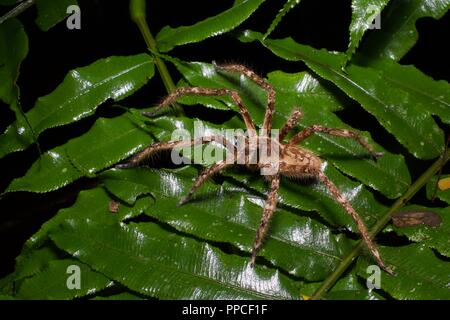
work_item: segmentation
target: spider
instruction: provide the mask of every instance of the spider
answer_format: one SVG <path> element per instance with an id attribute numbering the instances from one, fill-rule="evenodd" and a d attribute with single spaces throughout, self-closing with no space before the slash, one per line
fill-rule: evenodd
<path id="1" fill-rule="evenodd" d="M 287 142 L 283 141 L 287 135 L 295 126 L 302 116 L 301 110 L 296 107 L 279 133 L 278 139 L 269 136 L 272 126 L 272 119 L 275 103 L 275 90 L 267 81 L 245 66 L 237 64 L 215 65 L 216 70 L 238 73 L 247 77 L 267 92 L 267 106 L 260 135 L 256 135 L 256 127 L 245 105 L 237 92 L 230 89 L 222 88 L 184 87 L 177 88 L 165 98 L 155 110 L 171 105 L 180 97 L 186 95 L 215 96 L 230 96 L 238 107 L 248 132 L 249 137 L 245 141 L 245 150 L 237 150 L 234 145 L 221 136 L 210 136 L 199 139 L 163 142 L 153 144 L 131 158 L 127 163 L 117 166 L 121 168 L 136 166 L 146 158 L 160 151 L 208 143 L 214 141 L 222 144 L 240 157 L 244 151 L 257 150 L 262 143 L 271 146 L 276 146 L 278 150 L 278 162 L 273 164 L 273 158 L 260 156 L 255 164 L 250 164 L 248 155 L 244 157 L 246 166 L 251 169 L 264 169 L 276 167 L 275 173 L 265 176 L 270 185 L 270 190 L 267 195 L 260 224 L 257 230 L 251 253 L 251 266 L 253 266 L 268 229 L 269 222 L 275 210 L 277 202 L 277 194 L 280 187 L 280 176 L 291 178 L 311 178 L 321 181 L 326 187 L 336 201 L 342 206 L 355 222 L 363 240 L 379 266 L 386 270 L 389 274 L 393 274 L 392 269 L 384 263 L 377 247 L 371 238 L 365 225 L 350 203 L 342 194 L 332 181 L 325 175 L 321 168 L 322 161 L 315 153 L 297 145 L 315 133 L 321 133 L 353 139 L 363 147 L 375 158 L 382 156 L 382 152 L 375 152 L 370 144 L 357 133 L 344 129 L 329 128 L 319 125 L 312 125 L 293 135 Z M 221 160 L 203 171 L 197 178 L 186 197 L 182 198 L 179 205 L 188 202 L 195 192 L 209 177 L 230 166 L 237 163 Z M 144 113 L 144 115 L 150 116 L 156 113 Z"/>

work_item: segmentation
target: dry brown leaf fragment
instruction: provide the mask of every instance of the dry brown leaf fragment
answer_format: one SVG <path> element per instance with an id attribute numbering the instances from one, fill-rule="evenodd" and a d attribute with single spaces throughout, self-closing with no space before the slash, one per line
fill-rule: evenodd
<path id="1" fill-rule="evenodd" d="M 393 223 L 395 226 L 400 228 L 405 227 L 416 226 L 422 224 L 427 225 L 431 227 L 437 227 L 441 224 L 442 220 L 440 216 L 434 212 L 424 211 L 412 211 L 408 212 L 399 212 L 395 214 L 392 218 Z"/>

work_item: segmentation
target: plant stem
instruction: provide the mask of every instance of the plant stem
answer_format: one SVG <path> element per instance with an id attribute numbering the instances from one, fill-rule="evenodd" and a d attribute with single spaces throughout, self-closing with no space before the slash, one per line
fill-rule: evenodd
<path id="1" fill-rule="evenodd" d="M 35 0 L 26 0 L 19 4 L 0 18 L 0 24 L 1 24 L 8 20 L 17 16 L 33 5 L 35 2 Z"/>
<path id="2" fill-rule="evenodd" d="M 403 196 L 402 196 L 392 205 L 388 211 L 372 228 L 369 233 L 372 238 L 373 238 L 390 222 L 392 215 L 402 207 L 426 184 L 447 162 L 450 158 L 450 154 L 445 153 L 422 174 L 408 189 Z M 320 288 L 316 291 L 312 297 L 312 299 L 319 299 L 330 289 L 346 270 L 358 255 L 365 245 L 365 243 L 360 240 L 350 253 L 344 258 L 338 267 L 322 284 Z"/>
<path id="3" fill-rule="evenodd" d="M 176 87 L 163 60 L 159 57 L 157 55 L 159 52 L 157 48 L 156 42 L 150 30 L 146 20 L 145 0 L 130 0 L 130 12 L 131 18 L 137 25 L 144 39 L 149 50 L 153 53 L 153 57 L 159 73 L 166 89 L 167 93 L 169 94 L 176 89 Z M 171 106 L 177 115 L 183 115 L 184 113 L 182 107 L 175 103 Z"/>

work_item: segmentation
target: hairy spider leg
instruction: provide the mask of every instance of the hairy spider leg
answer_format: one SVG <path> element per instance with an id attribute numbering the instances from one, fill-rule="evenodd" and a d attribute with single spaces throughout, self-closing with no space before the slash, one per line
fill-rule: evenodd
<path id="1" fill-rule="evenodd" d="M 280 175 L 276 175 L 271 177 L 271 189 L 267 197 L 265 204 L 263 213 L 259 227 L 257 231 L 252 250 L 251 263 L 252 268 L 256 259 L 257 254 L 261 248 L 265 236 L 267 232 L 269 223 L 272 216 L 275 210 L 277 202 L 277 194 L 279 189 L 280 183 Z"/>
<path id="2" fill-rule="evenodd" d="M 303 115 L 302 111 L 300 109 L 296 108 L 294 110 L 289 117 L 287 121 L 280 131 L 279 138 L 280 143 L 286 136 L 292 128 L 296 125 Z"/>
<path id="3" fill-rule="evenodd" d="M 234 152 L 234 157 L 232 162 L 230 159 L 223 160 L 219 162 L 204 170 L 197 178 L 190 190 L 187 196 L 186 196 L 180 200 L 179 205 L 183 205 L 190 200 L 192 196 L 198 189 L 208 178 L 222 170 L 232 165 L 239 164 L 238 159 L 245 159 L 244 164 L 248 166 L 249 159 L 251 155 L 248 153 L 249 147 L 248 145 L 250 140 L 246 139 L 245 141 L 245 145 L 243 149 L 239 150 L 235 147 Z"/>
<path id="4" fill-rule="evenodd" d="M 236 64 L 225 64 L 221 65 L 215 65 L 216 69 L 223 70 L 229 72 L 234 72 L 242 74 L 254 82 L 262 88 L 267 91 L 267 106 L 265 114 L 262 128 L 265 133 L 262 135 L 269 135 L 269 132 L 272 128 L 272 120 L 275 103 L 276 95 L 275 91 L 270 83 L 266 80 L 258 75 L 253 71 L 242 65 Z"/>
<path id="5" fill-rule="evenodd" d="M 235 146 L 230 142 L 222 136 L 209 136 L 196 139 L 175 141 L 161 142 L 155 143 L 147 147 L 142 151 L 135 155 L 127 162 L 123 164 L 119 164 L 114 167 L 119 168 L 127 168 L 134 167 L 138 166 L 141 162 L 151 156 L 151 155 L 164 150 L 168 150 L 179 147 L 180 148 L 196 145 L 213 142 L 221 143 L 223 145 L 231 152 L 235 155 Z"/>
<path id="6" fill-rule="evenodd" d="M 233 165 L 233 163 L 230 163 L 224 160 L 218 162 L 210 167 L 204 170 L 196 179 L 189 192 L 186 196 L 181 199 L 178 205 L 182 205 L 189 201 L 190 200 L 192 196 L 203 183 L 211 176 L 229 166 Z"/>
<path id="7" fill-rule="evenodd" d="M 245 105 L 237 92 L 233 90 L 224 88 L 220 89 L 211 88 L 195 87 L 180 87 L 175 90 L 165 97 L 162 102 L 158 106 L 156 111 L 151 113 L 152 114 L 156 113 L 159 109 L 167 106 L 172 104 L 183 95 L 191 95 L 212 96 L 216 96 L 229 95 L 236 104 L 238 105 L 241 116 L 242 116 L 249 134 L 253 134 L 256 135 L 256 130 L 255 126 Z"/>
<path id="8" fill-rule="evenodd" d="M 290 145 L 295 145 L 310 136 L 314 133 L 323 133 L 335 136 L 350 138 L 354 140 L 360 144 L 364 148 L 375 158 L 380 157 L 385 153 L 381 152 L 375 152 L 372 147 L 362 136 L 357 133 L 344 129 L 329 128 L 319 125 L 313 125 L 306 128 L 291 138 L 288 143 Z"/>
<path id="9" fill-rule="evenodd" d="M 376 245 L 371 238 L 369 233 L 365 225 L 348 200 L 343 196 L 339 190 L 329 178 L 322 172 L 320 172 L 319 177 L 320 181 L 324 184 L 331 193 L 338 203 L 343 207 L 356 223 L 358 229 L 361 234 L 363 239 L 379 266 L 383 268 L 387 272 L 392 275 L 396 273 L 388 266 L 383 261 Z"/>

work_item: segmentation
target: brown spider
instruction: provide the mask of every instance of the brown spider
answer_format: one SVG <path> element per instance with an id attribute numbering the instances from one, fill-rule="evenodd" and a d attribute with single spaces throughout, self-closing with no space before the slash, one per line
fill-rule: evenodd
<path id="1" fill-rule="evenodd" d="M 303 114 L 296 108 L 280 131 L 278 140 L 268 135 L 272 128 L 272 117 L 275 101 L 275 92 L 272 86 L 265 80 L 244 66 L 235 64 L 215 66 L 219 70 L 243 74 L 267 91 L 267 107 L 263 123 L 261 136 L 256 135 L 256 128 L 242 100 L 236 91 L 225 88 L 220 89 L 196 87 L 182 87 L 175 90 L 164 99 L 157 109 L 170 105 L 180 97 L 187 94 L 209 96 L 218 96 L 229 95 L 238 106 L 246 126 L 249 136 L 245 141 L 245 150 L 237 150 L 234 144 L 227 141 L 221 136 L 212 136 L 189 140 L 163 142 L 155 143 L 130 159 L 128 163 L 117 166 L 122 167 L 137 166 L 142 160 L 159 151 L 185 147 L 216 141 L 222 144 L 242 159 L 242 153 L 246 152 L 244 164 L 251 169 L 262 169 L 276 166 L 276 173 L 266 176 L 271 185 L 270 191 L 267 196 L 262 217 L 252 249 L 251 263 L 253 267 L 258 252 L 262 245 L 264 237 L 267 231 L 269 222 L 275 210 L 277 201 L 277 193 L 280 186 L 280 176 L 299 178 L 310 177 L 318 179 L 324 184 L 335 199 L 347 212 L 353 218 L 364 241 L 378 264 L 389 273 L 394 273 L 383 261 L 377 247 L 371 238 L 365 225 L 350 203 L 341 193 L 335 185 L 321 170 L 321 159 L 312 152 L 299 146 L 298 143 L 317 132 L 354 139 L 374 157 L 381 157 L 382 153 L 375 152 L 371 146 L 359 134 L 343 129 L 335 129 L 324 127 L 320 125 L 313 125 L 296 134 L 286 143 L 282 142 L 288 133 L 296 124 Z M 187 196 L 180 201 L 180 205 L 186 203 L 194 193 L 209 177 L 225 168 L 234 164 L 228 161 L 222 160 L 203 171 L 197 178 Z M 250 164 L 248 150 L 257 150 L 262 143 L 271 146 L 276 146 L 278 150 L 278 163 L 273 163 L 273 158 L 260 156 L 255 164 Z"/>

